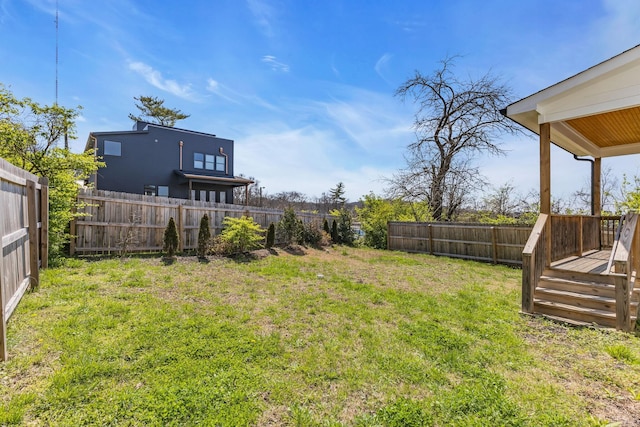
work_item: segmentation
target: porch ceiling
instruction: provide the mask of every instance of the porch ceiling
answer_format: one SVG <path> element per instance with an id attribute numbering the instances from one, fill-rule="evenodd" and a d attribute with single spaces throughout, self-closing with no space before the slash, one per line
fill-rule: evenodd
<path id="1" fill-rule="evenodd" d="M 578 74 L 509 105 L 504 111 L 505 115 L 537 134 L 541 123 L 551 123 L 551 139 L 553 143 L 576 155 L 587 155 L 596 158 L 640 153 L 640 45 Z"/>

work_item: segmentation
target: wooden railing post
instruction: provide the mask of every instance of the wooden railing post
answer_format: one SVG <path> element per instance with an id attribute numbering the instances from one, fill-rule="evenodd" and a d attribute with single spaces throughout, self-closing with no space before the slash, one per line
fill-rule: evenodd
<path id="1" fill-rule="evenodd" d="M 584 252 L 583 231 L 583 216 L 581 215 L 577 218 L 579 218 L 578 231 L 578 256 L 582 256 Z"/>
<path id="2" fill-rule="evenodd" d="M 535 260 L 535 251 L 529 255 L 529 253 L 523 254 L 522 277 L 522 311 L 526 313 L 533 313 L 534 309 L 534 297 L 536 279 L 535 281 L 535 269 L 533 265 L 533 260 Z"/>
<path id="3" fill-rule="evenodd" d="M 617 276 L 616 279 L 615 291 L 616 305 L 616 329 L 624 331 L 630 331 L 630 296 L 629 287 L 631 272 L 627 272 L 626 276 Z"/>

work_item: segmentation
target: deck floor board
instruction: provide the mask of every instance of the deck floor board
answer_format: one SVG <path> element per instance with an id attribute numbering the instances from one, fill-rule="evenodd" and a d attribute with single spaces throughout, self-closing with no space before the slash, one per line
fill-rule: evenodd
<path id="1" fill-rule="evenodd" d="M 573 256 L 560 260 L 551 263 L 551 267 L 557 269 L 581 272 L 586 273 L 600 274 L 604 273 L 612 250 L 602 250 L 600 251 L 591 251 L 586 253 L 581 256 Z"/>

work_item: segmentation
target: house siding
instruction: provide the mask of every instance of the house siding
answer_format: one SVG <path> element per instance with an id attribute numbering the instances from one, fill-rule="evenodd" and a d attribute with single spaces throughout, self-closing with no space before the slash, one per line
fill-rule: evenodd
<path id="1" fill-rule="evenodd" d="M 233 160 L 234 156 L 234 141 L 208 134 L 146 124 L 138 121 L 133 131 L 111 132 L 95 132 L 91 135 L 97 139 L 97 155 L 106 163 L 106 167 L 100 169 L 97 173 L 97 183 L 95 177 L 91 180 L 97 189 L 140 194 L 144 194 L 145 185 L 169 186 L 169 197 L 190 199 L 188 181 L 174 172 L 180 169 L 180 141 L 182 141 L 182 173 L 230 178 L 234 176 Z M 220 155 L 220 148 L 227 156 L 227 171 L 215 171 L 194 168 L 194 153 Z M 193 181 L 192 190 L 215 191 L 216 202 L 220 201 L 220 192 L 225 192 L 227 204 L 233 201 L 233 187 L 207 182 Z M 121 143 L 121 155 L 117 156 L 105 154 L 105 141 L 112 141 Z M 87 147 L 94 147 L 90 137 L 91 143 Z"/>

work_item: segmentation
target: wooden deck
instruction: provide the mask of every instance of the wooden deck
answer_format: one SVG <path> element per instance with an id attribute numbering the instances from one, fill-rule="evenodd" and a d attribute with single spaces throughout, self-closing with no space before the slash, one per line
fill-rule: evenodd
<path id="1" fill-rule="evenodd" d="M 550 267 L 557 269 L 596 274 L 602 274 L 605 272 L 607 264 L 611 254 L 611 250 L 602 250 L 598 251 L 594 250 L 586 253 L 581 256 L 572 256 L 552 263 Z"/>

